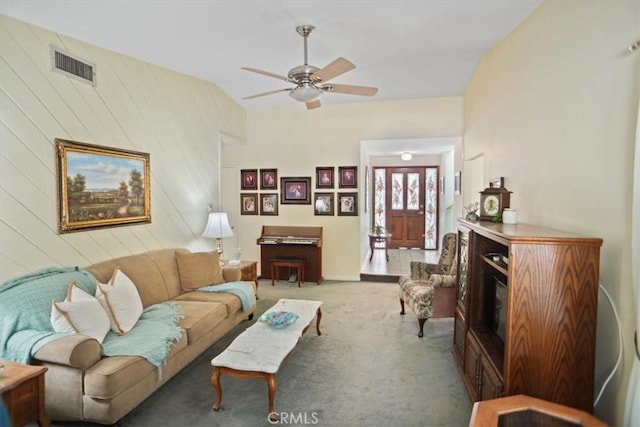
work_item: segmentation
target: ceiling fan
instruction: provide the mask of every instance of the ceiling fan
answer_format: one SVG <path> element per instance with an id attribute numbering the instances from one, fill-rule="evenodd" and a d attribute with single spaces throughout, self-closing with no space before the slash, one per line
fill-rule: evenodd
<path id="1" fill-rule="evenodd" d="M 308 64 L 307 49 L 307 39 L 316 27 L 309 25 L 303 25 L 296 28 L 297 33 L 304 38 L 304 64 L 290 69 L 286 77 L 281 75 L 254 68 L 242 67 L 242 69 L 296 84 L 294 88 L 285 88 L 245 97 L 242 99 L 251 99 L 281 92 L 288 92 L 291 97 L 306 104 L 307 109 L 313 109 L 321 106 L 320 99 L 324 92 L 329 92 L 368 96 L 374 96 L 379 88 L 372 87 L 327 83 L 330 80 L 355 68 L 354 64 L 341 56 L 322 69 Z"/>

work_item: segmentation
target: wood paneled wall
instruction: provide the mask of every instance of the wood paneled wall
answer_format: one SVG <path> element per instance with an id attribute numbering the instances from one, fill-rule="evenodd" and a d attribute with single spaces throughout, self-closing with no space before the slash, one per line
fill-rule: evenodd
<path id="1" fill-rule="evenodd" d="M 205 250 L 213 247 L 214 241 L 199 238 L 207 217 L 207 203 L 219 203 L 219 132 L 244 138 L 244 110 L 213 84 L 122 55 L 4 16 L 0 17 L 0 282 L 48 266 L 84 266 L 110 258 L 168 247 L 184 247 L 194 250 Z M 151 153 L 151 224 L 129 226 L 59 235 L 57 231 L 57 182 L 54 145 L 55 137 Z M 52 71 L 50 51 L 52 45 L 96 65 L 97 85 L 93 86 Z"/>

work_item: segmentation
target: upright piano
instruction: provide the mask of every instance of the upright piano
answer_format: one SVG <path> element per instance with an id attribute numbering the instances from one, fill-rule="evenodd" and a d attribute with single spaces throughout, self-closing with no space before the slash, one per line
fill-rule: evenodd
<path id="1" fill-rule="evenodd" d="M 320 283 L 323 279 L 322 272 L 322 227 L 296 226 L 269 226 L 267 225 L 262 227 L 262 231 L 261 236 L 257 239 L 257 243 L 261 248 L 261 279 L 271 279 L 270 259 L 290 257 L 303 258 L 305 261 L 305 281 Z"/>

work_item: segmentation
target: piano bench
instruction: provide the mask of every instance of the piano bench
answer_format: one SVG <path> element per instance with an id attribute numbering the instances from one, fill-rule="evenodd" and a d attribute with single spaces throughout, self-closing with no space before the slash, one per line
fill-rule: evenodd
<path id="1" fill-rule="evenodd" d="M 298 281 L 298 287 L 300 287 L 301 282 L 304 282 L 305 259 L 301 258 L 293 258 L 288 257 L 284 258 L 271 258 L 270 261 L 271 274 L 272 282 L 272 286 L 274 286 L 274 280 L 279 281 L 278 269 L 281 267 L 295 268 Z"/>

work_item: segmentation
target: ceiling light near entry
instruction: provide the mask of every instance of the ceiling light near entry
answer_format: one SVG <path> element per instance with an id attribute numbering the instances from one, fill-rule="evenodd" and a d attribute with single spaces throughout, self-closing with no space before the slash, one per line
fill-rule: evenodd
<path id="1" fill-rule="evenodd" d="M 319 99 L 323 92 L 319 89 L 310 85 L 301 85 L 290 91 L 290 96 L 296 100 L 304 103 L 315 101 Z"/>
<path id="2" fill-rule="evenodd" d="M 408 152 L 403 152 L 400 157 L 404 161 L 410 161 L 412 158 L 412 154 Z"/>

